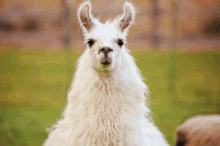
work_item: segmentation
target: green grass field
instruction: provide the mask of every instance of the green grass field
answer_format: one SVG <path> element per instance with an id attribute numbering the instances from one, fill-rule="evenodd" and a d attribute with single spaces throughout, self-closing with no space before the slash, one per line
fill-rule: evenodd
<path id="1" fill-rule="evenodd" d="M 6 47 L 0 50 L 0 139 L 0 146 L 41 146 L 47 137 L 46 129 L 56 122 L 60 117 L 66 102 L 66 91 L 68 88 L 75 70 L 75 64 L 82 51 L 78 51 L 70 53 L 39 50 L 31 51 L 27 49 L 14 50 Z M 175 128 L 187 119 L 193 116 L 204 114 L 211 114 L 220 113 L 220 51 L 214 51 L 203 53 L 196 52 L 192 53 L 177 52 L 176 57 L 176 73 L 172 93 L 168 89 L 169 83 L 172 78 L 169 74 L 171 53 L 156 51 L 149 52 L 141 50 L 133 50 L 132 53 L 136 59 L 139 67 L 149 86 L 151 92 L 150 107 L 153 113 L 153 117 L 156 124 L 165 135 L 169 143 L 173 146 L 175 142 Z"/>

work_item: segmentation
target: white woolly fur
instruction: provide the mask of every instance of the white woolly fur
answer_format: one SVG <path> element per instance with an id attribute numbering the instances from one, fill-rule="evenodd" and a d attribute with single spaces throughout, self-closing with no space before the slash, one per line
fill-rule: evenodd
<path id="1" fill-rule="evenodd" d="M 124 14 L 111 23 L 102 24 L 91 15 L 91 6 L 90 2 L 85 2 L 80 7 L 78 11 L 78 17 L 85 35 L 85 40 L 93 38 L 96 41 L 92 47 L 88 47 L 78 61 L 77 68 L 73 79 L 68 97 L 67 105 L 63 114 L 63 118 L 55 125 L 44 145 L 47 146 L 168 146 L 162 134 L 153 123 L 148 116 L 149 110 L 145 104 L 149 91 L 143 80 L 139 70 L 136 65 L 133 58 L 124 44 L 121 48 L 117 43 L 118 37 L 126 42 L 127 29 L 131 22 L 125 17 L 131 17 L 133 21 L 134 13 L 135 13 L 132 4 L 126 2 L 124 6 Z M 112 48 L 113 52 L 109 53 L 109 57 L 112 62 L 111 67 L 103 69 L 100 63 L 101 54 L 96 53 L 103 45 Z M 83 21 L 85 13 L 85 19 L 90 21 Z M 129 23 L 127 26 L 123 23 Z M 83 17 L 79 16 L 83 13 Z M 124 19 L 129 21 L 124 22 Z M 84 22 L 89 23 L 91 24 L 82 23 Z"/>

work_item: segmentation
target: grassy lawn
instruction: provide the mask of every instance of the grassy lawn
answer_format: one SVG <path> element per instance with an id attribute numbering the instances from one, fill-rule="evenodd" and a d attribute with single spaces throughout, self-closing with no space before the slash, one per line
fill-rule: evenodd
<path id="1" fill-rule="evenodd" d="M 78 51 L 70 53 L 60 52 L 56 52 L 41 50 L 31 51 L 27 49 L 14 50 L 6 47 L 2 49 L 0 47 L 0 138 L 0 145 L 9 146 L 41 146 L 47 137 L 47 133 L 45 129 L 49 127 L 59 119 L 66 101 L 66 91 L 68 88 L 75 70 L 76 61 L 79 57 L 82 51 Z M 195 53 L 184 53 L 179 52 L 176 54 L 176 73 L 172 92 L 168 91 L 169 82 L 172 76 L 169 73 L 171 53 L 155 51 L 150 52 L 139 50 L 133 50 L 132 52 L 143 75 L 146 79 L 146 82 L 149 86 L 151 92 L 150 107 L 153 112 L 153 117 L 156 124 L 161 130 L 165 134 L 166 138 L 171 145 L 174 145 L 175 137 L 175 128 L 187 119 L 195 115 L 220 113 L 220 51 L 215 51 L 203 53 L 193 52 Z"/>

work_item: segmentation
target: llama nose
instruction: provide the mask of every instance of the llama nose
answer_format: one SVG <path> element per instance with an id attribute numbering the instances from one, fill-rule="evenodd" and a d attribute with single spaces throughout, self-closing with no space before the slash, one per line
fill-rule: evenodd
<path id="1" fill-rule="evenodd" d="M 98 54 L 101 52 L 103 52 L 105 56 L 106 58 L 108 53 L 113 51 L 114 50 L 109 47 L 103 47 L 99 50 Z"/>

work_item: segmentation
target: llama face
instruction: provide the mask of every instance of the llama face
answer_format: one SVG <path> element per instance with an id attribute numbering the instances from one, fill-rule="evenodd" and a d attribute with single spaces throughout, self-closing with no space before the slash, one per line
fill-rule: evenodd
<path id="1" fill-rule="evenodd" d="M 86 41 L 88 48 L 89 53 L 92 57 L 93 62 L 92 65 L 95 69 L 99 69 L 108 71 L 112 71 L 118 68 L 120 61 L 121 52 L 124 47 L 125 38 L 121 33 L 119 30 L 117 30 L 113 24 L 100 24 L 99 27 L 95 27 L 86 37 Z"/>
<path id="2" fill-rule="evenodd" d="M 124 6 L 124 14 L 119 17 L 112 22 L 108 22 L 104 24 L 100 23 L 97 19 L 93 18 L 92 14 L 91 13 L 91 6 L 90 2 L 84 2 L 80 7 L 78 11 L 78 18 L 84 32 L 85 42 L 86 44 L 87 42 L 88 50 L 89 54 L 91 58 L 90 59 L 92 67 L 98 70 L 105 71 L 111 71 L 115 70 L 119 67 L 120 67 L 121 54 L 123 49 L 125 49 L 124 45 L 126 40 L 126 35 L 127 29 L 130 24 L 131 23 L 134 16 L 134 9 L 132 5 L 130 3 L 126 2 Z"/>

